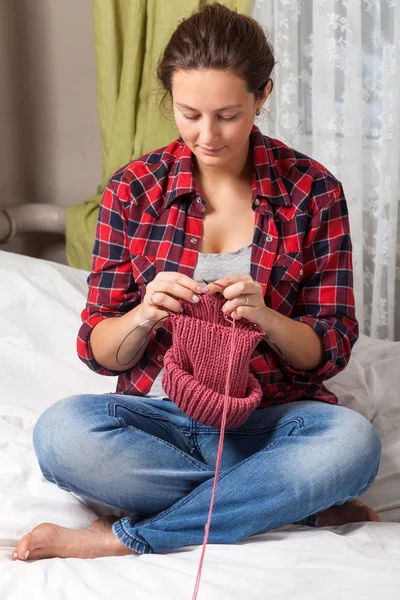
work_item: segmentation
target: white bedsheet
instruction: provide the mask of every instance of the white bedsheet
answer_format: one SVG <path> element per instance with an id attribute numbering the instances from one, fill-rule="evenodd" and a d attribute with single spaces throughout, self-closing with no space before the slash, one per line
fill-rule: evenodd
<path id="1" fill-rule="evenodd" d="M 116 379 L 93 374 L 76 356 L 75 341 L 86 296 L 86 273 L 58 264 L 0 251 L 0 600 L 38 599 L 133 600 L 191 600 L 202 546 L 189 546 L 166 554 L 85 559 L 48 559 L 30 562 L 11 561 L 11 552 L 21 537 L 41 522 L 50 522 L 77 529 L 85 528 L 102 513 L 100 507 L 86 506 L 80 499 L 48 482 L 42 476 L 32 447 L 32 433 L 35 422 L 44 409 L 59 399 L 77 393 L 114 391 Z M 373 340 L 361 335 L 347 369 L 326 384 L 338 395 L 341 404 L 360 412 L 376 426 L 383 444 L 383 456 L 376 481 L 360 499 L 374 507 L 382 520 L 378 523 L 360 523 L 320 529 L 290 525 L 233 545 L 208 545 L 198 600 L 261 600 L 364 599 L 400 600 L 400 343 Z"/>

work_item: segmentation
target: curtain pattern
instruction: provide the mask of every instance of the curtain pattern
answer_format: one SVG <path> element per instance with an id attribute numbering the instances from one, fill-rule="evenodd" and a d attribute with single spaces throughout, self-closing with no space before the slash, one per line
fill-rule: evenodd
<path id="1" fill-rule="evenodd" d="M 362 333 L 381 339 L 400 339 L 400 225 L 398 209 L 400 192 L 400 2 L 392 0 L 255 0 L 251 14 L 265 29 L 274 48 L 277 62 L 273 76 L 275 87 L 257 124 L 263 132 L 312 157 L 324 165 L 342 182 L 348 204 L 352 238 L 357 315 Z"/>

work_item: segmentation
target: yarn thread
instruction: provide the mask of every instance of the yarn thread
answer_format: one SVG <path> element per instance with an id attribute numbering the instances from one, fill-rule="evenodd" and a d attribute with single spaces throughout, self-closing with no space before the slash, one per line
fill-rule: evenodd
<path id="1" fill-rule="evenodd" d="M 216 489 L 223 447 L 225 430 L 228 402 L 230 377 L 233 361 L 233 353 L 235 348 L 234 343 L 234 339 L 235 321 L 233 321 L 231 339 L 231 343 L 227 377 L 226 382 L 224 403 L 221 427 L 217 457 L 214 481 L 210 505 L 207 523 L 206 523 L 201 556 L 196 579 L 196 582 L 193 595 L 192 600 L 196 600 L 200 583 L 206 548 L 208 539 Z"/>

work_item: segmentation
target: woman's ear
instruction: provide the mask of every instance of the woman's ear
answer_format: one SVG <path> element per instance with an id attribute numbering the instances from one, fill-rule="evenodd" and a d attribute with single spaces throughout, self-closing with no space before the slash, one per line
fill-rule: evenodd
<path id="1" fill-rule="evenodd" d="M 267 100 L 269 95 L 271 92 L 273 87 L 273 83 L 271 78 L 269 78 L 265 87 L 263 95 L 263 103 Z"/>
<path id="2" fill-rule="evenodd" d="M 271 93 L 273 87 L 273 83 L 271 78 L 269 78 L 265 85 L 263 89 L 262 95 L 257 103 L 257 108 L 256 115 L 260 114 L 260 112 L 264 104 L 268 98 L 270 93 Z"/>

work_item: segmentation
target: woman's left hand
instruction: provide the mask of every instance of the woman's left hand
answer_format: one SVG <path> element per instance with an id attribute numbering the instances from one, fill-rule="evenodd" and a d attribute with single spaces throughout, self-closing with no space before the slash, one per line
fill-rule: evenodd
<path id="1" fill-rule="evenodd" d="M 239 274 L 221 278 L 206 285 L 210 293 L 221 292 L 227 300 L 222 308 L 223 313 L 233 319 L 245 318 L 249 321 L 257 324 L 261 327 L 265 326 L 266 319 L 268 310 L 265 304 L 261 285 L 253 280 L 249 274 Z"/>

